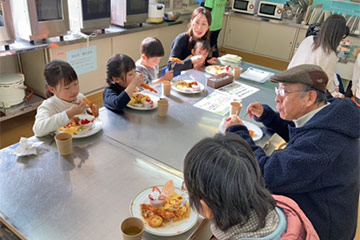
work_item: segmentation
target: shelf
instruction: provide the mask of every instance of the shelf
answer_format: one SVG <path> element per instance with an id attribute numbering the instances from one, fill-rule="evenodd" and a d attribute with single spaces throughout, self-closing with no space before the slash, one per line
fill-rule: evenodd
<path id="1" fill-rule="evenodd" d="M 332 0 L 332 2 L 336 2 L 347 3 L 360 5 L 360 1 L 358 2 L 347 0 Z"/>
<path id="2" fill-rule="evenodd" d="M 0 122 L 4 121 L 23 114 L 35 110 L 41 104 L 44 99 L 34 94 L 29 100 L 26 99 L 25 101 L 17 105 L 13 106 L 9 108 L 0 108 L 0 112 L 1 114 L 0 118 Z"/>

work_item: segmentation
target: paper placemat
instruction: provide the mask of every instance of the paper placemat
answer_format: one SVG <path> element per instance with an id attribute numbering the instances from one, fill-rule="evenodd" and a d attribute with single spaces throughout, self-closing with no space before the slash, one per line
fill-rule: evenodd
<path id="1" fill-rule="evenodd" d="M 216 90 L 215 91 L 215 92 L 219 92 L 224 94 L 231 95 L 239 99 L 243 99 L 253 94 L 258 91 L 259 91 L 259 89 L 248 85 L 246 84 L 235 82 L 232 83 L 227 85 L 226 85 Z"/>
<path id="2" fill-rule="evenodd" d="M 266 82 L 274 73 L 269 72 L 254 68 L 250 67 L 247 70 L 241 74 L 240 77 L 257 82 L 262 83 Z"/>
<path id="3" fill-rule="evenodd" d="M 233 101 L 241 101 L 240 99 L 230 95 L 222 94 L 224 93 L 214 91 L 214 92 L 210 94 L 195 104 L 193 105 L 196 107 L 224 116 L 226 113 L 230 111 L 230 103 Z"/>

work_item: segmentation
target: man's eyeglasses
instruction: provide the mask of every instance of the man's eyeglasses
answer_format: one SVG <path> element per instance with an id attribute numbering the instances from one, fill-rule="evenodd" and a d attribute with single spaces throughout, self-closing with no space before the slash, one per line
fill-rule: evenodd
<path id="1" fill-rule="evenodd" d="M 276 95 L 280 95 L 281 97 L 285 97 L 286 95 L 286 94 L 298 92 L 305 92 L 308 90 L 301 90 L 287 91 L 282 88 L 279 88 L 275 87 L 275 91 Z"/>

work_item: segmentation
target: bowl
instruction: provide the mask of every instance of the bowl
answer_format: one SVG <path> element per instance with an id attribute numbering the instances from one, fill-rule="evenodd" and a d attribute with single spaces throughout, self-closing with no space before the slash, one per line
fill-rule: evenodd
<path id="1" fill-rule="evenodd" d="M 180 17 L 181 13 L 173 11 L 169 12 L 165 12 L 164 14 L 164 18 L 166 22 L 167 21 L 170 22 L 175 21 Z"/>

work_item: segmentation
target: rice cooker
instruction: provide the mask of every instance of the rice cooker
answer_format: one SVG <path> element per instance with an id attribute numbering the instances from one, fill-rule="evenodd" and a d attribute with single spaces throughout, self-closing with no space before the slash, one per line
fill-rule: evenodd
<path id="1" fill-rule="evenodd" d="M 164 19 L 165 6 L 164 4 L 156 3 L 149 3 L 149 7 L 148 18 L 147 22 L 152 23 L 160 23 L 164 21 L 163 17 Z"/>
<path id="2" fill-rule="evenodd" d="M 20 73 L 9 73 L 5 74 L 0 74 L 0 107 L 8 108 L 12 106 L 23 102 L 25 97 L 25 90 L 26 88 L 24 84 L 24 75 Z"/>

